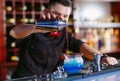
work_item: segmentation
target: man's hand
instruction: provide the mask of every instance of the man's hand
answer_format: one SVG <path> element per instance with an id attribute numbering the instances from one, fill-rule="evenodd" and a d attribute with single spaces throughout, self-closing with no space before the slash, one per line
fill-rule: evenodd
<path id="1" fill-rule="evenodd" d="M 118 63 L 117 59 L 113 57 L 107 56 L 108 57 L 103 57 L 101 60 L 102 63 L 105 64 L 113 65 L 118 64 Z"/>
<path id="2" fill-rule="evenodd" d="M 63 17 L 61 15 L 56 12 L 52 12 L 47 9 L 43 12 L 40 12 L 40 19 L 45 20 L 55 19 L 59 19 L 63 20 Z"/>

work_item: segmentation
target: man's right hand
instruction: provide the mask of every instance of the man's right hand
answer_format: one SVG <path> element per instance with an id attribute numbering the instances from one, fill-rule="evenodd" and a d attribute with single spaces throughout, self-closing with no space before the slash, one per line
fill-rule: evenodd
<path id="1" fill-rule="evenodd" d="M 63 20 L 62 16 L 58 13 L 56 12 L 50 12 L 47 8 L 44 12 L 40 12 L 40 19 L 46 20 L 55 19 L 59 19 Z"/>

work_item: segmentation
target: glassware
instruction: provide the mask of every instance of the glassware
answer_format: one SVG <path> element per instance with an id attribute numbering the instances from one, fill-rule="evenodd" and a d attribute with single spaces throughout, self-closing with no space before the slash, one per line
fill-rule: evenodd
<path id="1" fill-rule="evenodd" d="M 57 69 L 57 71 L 53 72 L 53 78 L 55 79 L 66 78 L 68 76 L 66 72 L 65 71 L 63 66 L 58 66 Z"/>
<path id="2" fill-rule="evenodd" d="M 101 66 L 100 65 L 101 59 L 101 55 L 99 54 L 94 54 L 94 62 L 95 64 L 94 71 L 99 72 L 97 71 L 101 71 Z"/>
<path id="3" fill-rule="evenodd" d="M 47 74 L 40 75 L 37 77 L 37 81 L 53 81 L 53 74 L 51 73 Z"/>
<path id="4" fill-rule="evenodd" d="M 82 56 L 79 54 L 73 54 L 75 55 L 71 54 L 73 55 L 65 55 L 64 66 L 63 64 L 64 68 L 68 74 L 76 73 L 80 73 L 80 72 L 83 67 L 84 62 Z"/>

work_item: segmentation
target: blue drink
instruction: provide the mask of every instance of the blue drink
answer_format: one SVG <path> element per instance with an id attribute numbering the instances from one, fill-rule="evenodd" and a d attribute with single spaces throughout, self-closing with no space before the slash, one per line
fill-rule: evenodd
<path id="1" fill-rule="evenodd" d="M 67 73 L 71 74 L 72 73 L 80 73 L 80 72 L 83 67 L 83 63 L 84 65 L 83 59 L 81 55 L 67 55 L 67 57 L 65 57 L 64 64 L 64 69 L 65 69 Z"/>

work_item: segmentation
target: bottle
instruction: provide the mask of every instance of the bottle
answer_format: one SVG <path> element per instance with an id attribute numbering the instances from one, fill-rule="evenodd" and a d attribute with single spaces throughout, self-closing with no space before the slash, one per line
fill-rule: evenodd
<path id="1" fill-rule="evenodd" d="M 11 12 L 13 10 L 12 6 L 6 6 L 6 11 Z"/>
<path id="2" fill-rule="evenodd" d="M 15 55 L 14 55 L 10 57 L 11 61 L 19 61 L 19 57 Z"/>
<path id="3" fill-rule="evenodd" d="M 36 21 L 35 24 L 37 28 L 44 30 L 54 31 L 58 31 L 61 30 L 67 26 L 66 21 L 57 19 L 52 19 L 54 20 L 44 20 Z"/>
<path id="4" fill-rule="evenodd" d="M 8 21 L 9 24 L 15 24 L 16 22 L 14 18 L 9 18 Z"/>

